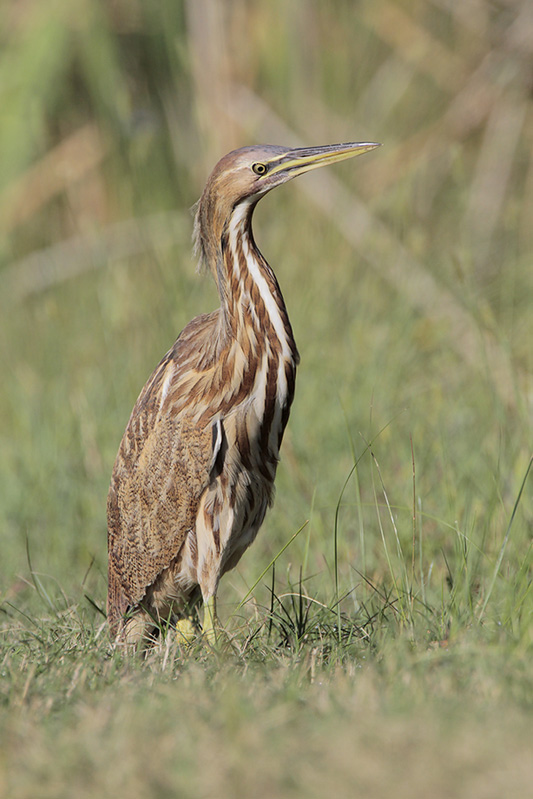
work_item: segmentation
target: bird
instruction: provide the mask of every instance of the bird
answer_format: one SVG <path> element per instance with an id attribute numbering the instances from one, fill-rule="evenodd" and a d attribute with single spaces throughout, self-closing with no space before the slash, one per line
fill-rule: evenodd
<path id="1" fill-rule="evenodd" d="M 252 215 L 259 200 L 273 189 L 313 169 L 364 154 L 380 145 L 373 142 L 353 142 L 338 144 L 296 148 L 274 145 L 246 146 L 226 154 L 214 167 L 195 209 L 193 240 L 199 264 L 212 273 L 221 300 L 218 310 L 198 316 L 188 323 L 147 381 L 131 413 L 114 465 L 107 503 L 108 537 L 108 585 L 107 616 L 113 642 L 147 648 L 168 625 L 188 632 L 193 621 L 198 631 L 200 603 L 204 605 L 202 633 L 211 644 L 217 640 L 216 594 L 221 577 L 235 566 L 254 540 L 273 501 L 273 490 L 281 443 L 293 400 L 299 356 L 287 310 L 276 276 L 256 245 L 252 229 Z"/>

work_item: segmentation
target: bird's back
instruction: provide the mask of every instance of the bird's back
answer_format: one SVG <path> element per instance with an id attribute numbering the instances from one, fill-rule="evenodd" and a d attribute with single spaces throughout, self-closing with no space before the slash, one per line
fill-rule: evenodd
<path id="1" fill-rule="evenodd" d="M 179 554 L 189 530 L 194 529 L 200 498 L 208 483 L 212 436 L 208 421 L 202 427 L 194 421 L 196 402 L 182 402 L 188 396 L 184 389 L 196 376 L 195 364 L 198 340 L 209 340 L 216 328 L 218 317 L 217 313 L 197 317 L 187 326 L 146 383 L 133 409 L 116 457 L 108 498 L 108 534 L 109 570 L 108 612 L 112 629 L 116 630 L 123 613 L 143 600 L 148 588 Z"/>

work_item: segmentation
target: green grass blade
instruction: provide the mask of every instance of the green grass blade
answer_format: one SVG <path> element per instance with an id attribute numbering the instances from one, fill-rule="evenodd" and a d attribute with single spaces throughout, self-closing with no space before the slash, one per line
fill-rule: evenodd
<path id="1" fill-rule="evenodd" d="M 480 622 L 484 615 L 489 601 L 493 591 L 495 584 L 503 559 L 509 540 L 511 531 L 516 514 L 519 506 L 523 491 L 533 464 L 533 455 L 530 459 L 524 476 L 513 508 L 509 522 L 496 564 L 493 571 L 491 582 L 482 606 L 478 619 Z"/>

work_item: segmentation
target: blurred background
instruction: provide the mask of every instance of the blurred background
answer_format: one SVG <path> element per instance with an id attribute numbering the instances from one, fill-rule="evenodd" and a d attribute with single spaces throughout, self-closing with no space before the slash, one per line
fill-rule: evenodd
<path id="1" fill-rule="evenodd" d="M 270 195 L 257 209 L 254 228 L 258 244 L 278 274 L 302 357 L 294 408 L 282 453 L 275 503 L 256 544 L 224 586 L 228 603 L 238 601 L 284 543 L 308 518 L 310 522 L 282 559 L 316 581 L 332 572 L 334 529 L 338 535 L 340 577 L 347 588 L 361 581 L 360 572 L 379 582 L 386 579 L 388 557 L 400 555 L 440 591 L 450 557 L 468 541 L 477 559 L 497 556 L 531 453 L 533 297 L 533 6 L 529 0 L 329 0 L 232 0 L 74 0 L 4 0 L 0 12 L 0 358 L 3 370 L 0 397 L 0 596 L 19 605 L 33 602 L 32 570 L 48 593 L 89 594 L 103 607 L 106 588 L 106 492 L 116 451 L 135 398 L 155 365 L 190 318 L 219 305 L 211 280 L 197 276 L 190 246 L 192 208 L 214 163 L 229 149 L 253 143 L 308 145 L 357 140 L 381 141 L 385 146 L 363 158 L 311 174 Z M 529 485 L 514 521 L 512 558 L 518 567 L 529 551 L 533 510 Z"/>

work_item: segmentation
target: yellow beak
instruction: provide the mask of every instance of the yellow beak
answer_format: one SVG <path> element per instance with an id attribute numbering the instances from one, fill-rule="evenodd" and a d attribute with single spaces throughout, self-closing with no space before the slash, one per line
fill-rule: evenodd
<path id="1" fill-rule="evenodd" d="M 298 148 L 291 150 L 269 162 L 272 165 L 268 172 L 269 177 L 282 171 L 289 174 L 291 178 L 322 166 L 334 163 L 363 154 L 381 146 L 379 143 L 360 143 L 351 142 L 347 143 L 320 146 L 307 148 Z"/>

